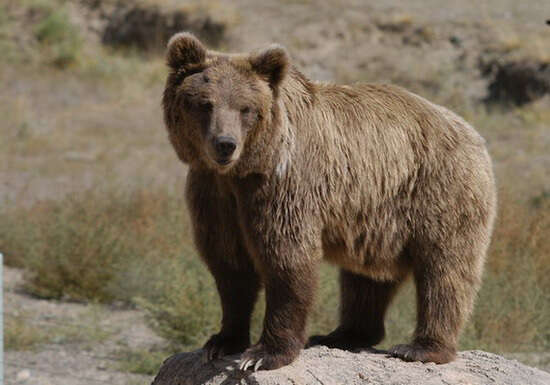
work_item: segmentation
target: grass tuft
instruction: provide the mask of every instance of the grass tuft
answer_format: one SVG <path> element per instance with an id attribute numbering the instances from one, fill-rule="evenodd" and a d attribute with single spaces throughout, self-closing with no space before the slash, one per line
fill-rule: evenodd
<path id="1" fill-rule="evenodd" d="M 8 351 L 13 351 L 32 350 L 38 345 L 48 341 L 48 337 L 42 328 L 28 321 L 22 314 L 18 316 L 6 316 L 3 333 L 4 333 L 4 348 Z"/>
<path id="2" fill-rule="evenodd" d="M 82 40 L 76 27 L 72 24 L 66 11 L 62 8 L 56 10 L 52 10 L 42 21 L 37 24 L 34 30 L 35 37 L 46 49 L 46 53 L 53 65 L 63 68 L 77 61 L 77 59 L 82 47 Z"/>
<path id="3" fill-rule="evenodd" d="M 120 371 L 146 375 L 155 375 L 159 370 L 162 364 L 167 357 L 176 352 L 172 351 L 162 351 L 164 350 L 154 351 L 139 349 L 134 350 L 129 349 L 125 350 L 122 350 L 117 353 L 118 362 L 117 369 Z"/>

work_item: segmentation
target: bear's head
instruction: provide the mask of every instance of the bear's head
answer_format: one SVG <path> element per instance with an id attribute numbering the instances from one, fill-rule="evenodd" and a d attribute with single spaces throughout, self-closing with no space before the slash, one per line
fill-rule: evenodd
<path id="1" fill-rule="evenodd" d="M 271 46 L 264 50 L 250 54 L 224 54 L 207 50 L 198 39 L 188 33 L 178 33 L 169 40 L 167 51 L 167 63 L 170 69 L 163 98 L 164 117 L 170 140 L 181 160 L 195 167 L 206 167 L 222 174 L 227 173 L 234 169 L 251 169 L 263 152 L 267 151 L 265 145 L 274 146 L 277 133 L 273 127 L 279 118 L 278 96 L 279 87 L 287 72 L 289 65 L 288 55 L 285 49 L 276 45 Z"/>

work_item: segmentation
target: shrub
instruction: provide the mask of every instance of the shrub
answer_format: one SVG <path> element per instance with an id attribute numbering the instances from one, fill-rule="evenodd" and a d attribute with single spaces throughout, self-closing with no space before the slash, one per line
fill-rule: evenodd
<path id="1" fill-rule="evenodd" d="M 65 67 L 76 61 L 82 46 L 82 40 L 79 35 L 78 30 L 71 22 L 67 13 L 64 8 L 54 10 L 50 10 L 45 18 L 36 25 L 34 32 L 36 38 L 46 49 L 46 53 L 53 64 L 59 67 Z"/>
<path id="2" fill-rule="evenodd" d="M 128 302 L 143 289 L 143 276 L 137 277 L 135 272 L 148 273 L 139 269 L 156 263 L 155 258 L 162 259 L 178 254 L 185 245 L 186 224 L 181 199 L 165 193 L 156 192 L 116 193 L 89 193 L 74 195 L 62 201 L 45 201 L 26 208 L 20 207 L 5 211 L 0 226 L 0 249 L 6 254 L 6 263 L 26 268 L 25 288 L 29 293 L 46 298 L 107 301 L 120 300 Z"/>
<path id="3" fill-rule="evenodd" d="M 182 347 L 193 348 L 200 346 L 212 334 L 218 331 L 221 318 L 221 314 L 219 302 L 213 279 L 198 259 L 188 259 L 183 257 L 169 259 L 157 265 L 151 273 L 153 279 L 157 276 L 156 280 L 149 282 L 147 294 L 137 299 L 138 304 L 147 311 L 149 323 L 154 331 L 174 344 Z"/>

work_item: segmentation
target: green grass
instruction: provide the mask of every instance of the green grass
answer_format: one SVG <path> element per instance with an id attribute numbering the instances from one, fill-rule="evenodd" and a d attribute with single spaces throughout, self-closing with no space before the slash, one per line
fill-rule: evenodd
<path id="1" fill-rule="evenodd" d="M 64 0 L 25 0 L 17 1 L 11 0 L 4 4 L 0 5 L 0 47 L 3 53 L 1 62 L 8 64 L 32 64 L 38 66 L 46 64 L 61 69 L 74 65 L 80 60 L 84 47 L 84 40 L 81 34 L 81 27 L 72 21 L 69 12 L 69 8 Z"/>
<path id="2" fill-rule="evenodd" d="M 149 349 L 124 349 L 116 353 L 118 361 L 116 367 L 116 369 L 120 371 L 146 375 L 156 375 L 165 359 L 176 352 L 175 351 L 169 350 L 164 350 L 152 351 Z"/>
<path id="3" fill-rule="evenodd" d="M 35 38 L 46 48 L 45 52 L 52 64 L 58 67 L 65 67 L 77 61 L 78 56 L 82 48 L 83 41 L 80 36 L 77 28 L 70 20 L 67 11 L 63 8 L 58 8 L 50 11 L 45 18 L 36 25 L 34 29 Z"/>
<path id="4" fill-rule="evenodd" d="M 178 259 L 174 258 L 157 267 L 160 280 L 151 283 L 147 294 L 137 299 L 138 304 L 148 312 L 150 324 L 155 331 L 169 340 L 182 346 L 193 348 L 201 345 L 209 336 L 217 331 L 221 318 L 220 306 L 215 289 L 213 280 L 202 265 L 197 260 L 184 258 Z"/>

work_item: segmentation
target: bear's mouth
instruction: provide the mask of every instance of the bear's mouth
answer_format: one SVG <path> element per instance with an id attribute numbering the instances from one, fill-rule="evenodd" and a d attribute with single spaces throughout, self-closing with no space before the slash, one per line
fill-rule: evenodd
<path id="1" fill-rule="evenodd" d="M 215 161 L 219 164 L 218 165 L 222 166 L 226 166 L 230 164 L 231 163 L 231 159 L 229 158 L 225 159 L 218 159 Z"/>

